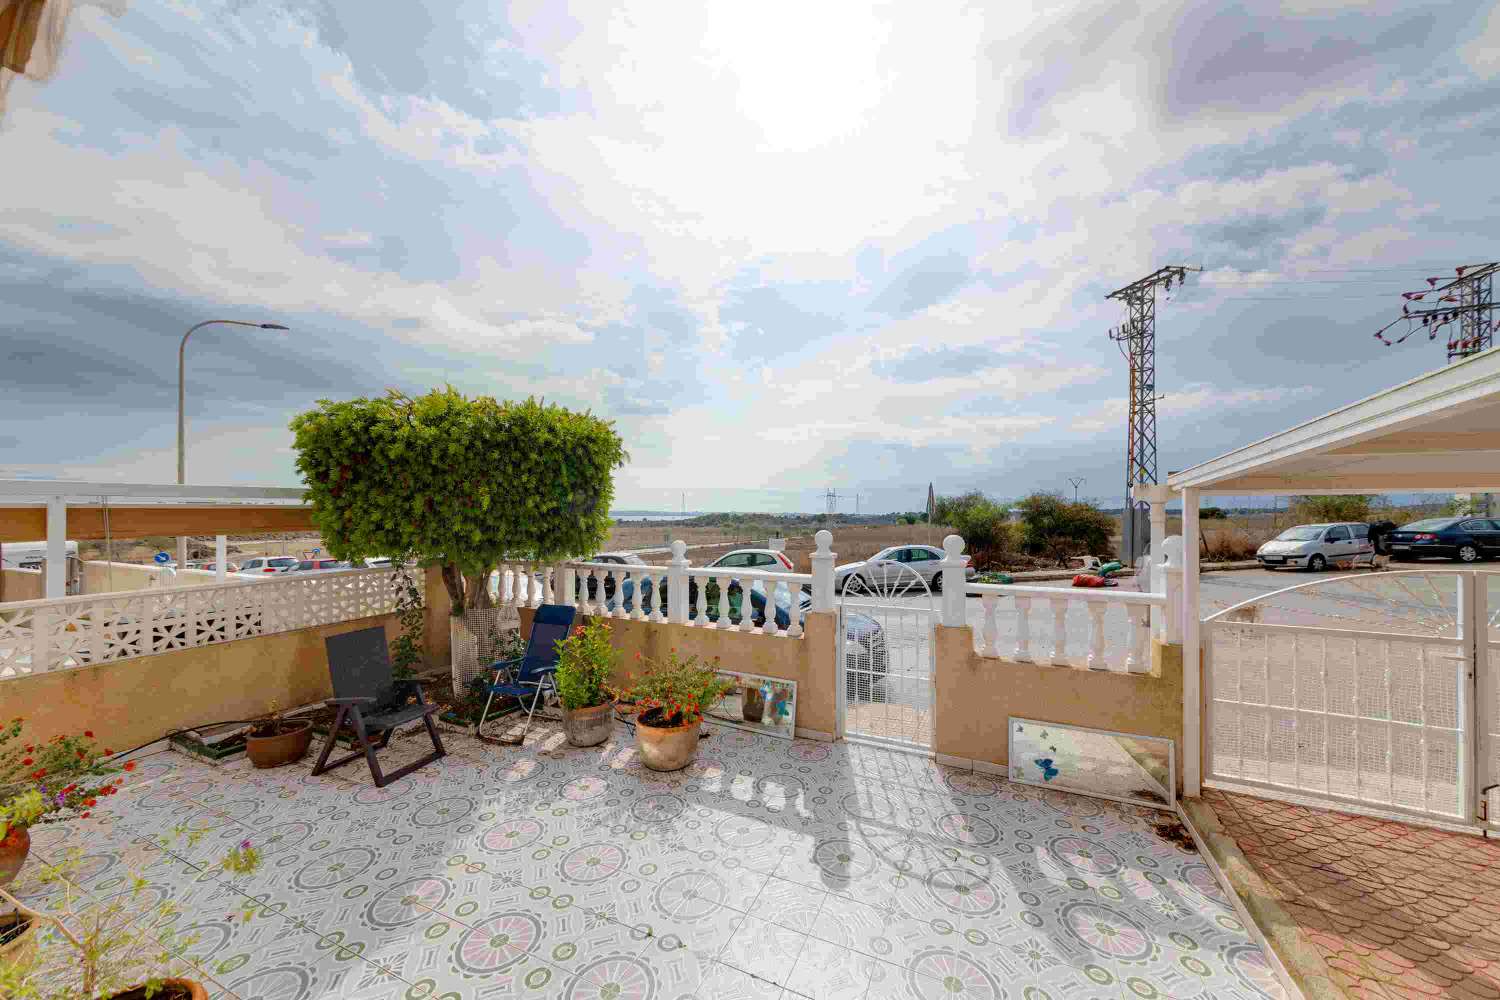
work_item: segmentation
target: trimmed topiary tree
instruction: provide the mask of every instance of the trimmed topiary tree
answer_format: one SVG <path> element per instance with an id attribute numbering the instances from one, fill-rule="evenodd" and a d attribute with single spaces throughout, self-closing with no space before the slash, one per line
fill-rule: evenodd
<path id="1" fill-rule="evenodd" d="M 492 606 L 488 578 L 502 560 L 550 561 L 592 554 L 609 536 L 614 471 L 628 458 L 610 421 L 535 400 L 499 402 L 488 396 L 469 398 L 449 387 L 412 398 L 392 389 L 386 396 L 337 402 L 324 400 L 292 420 L 298 467 L 306 481 L 314 522 L 331 554 L 343 560 L 383 556 L 441 566 L 453 613 Z"/>

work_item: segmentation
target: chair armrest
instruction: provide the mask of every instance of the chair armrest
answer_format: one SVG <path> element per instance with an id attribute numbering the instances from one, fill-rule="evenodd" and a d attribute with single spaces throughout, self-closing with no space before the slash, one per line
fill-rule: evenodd
<path id="1" fill-rule="evenodd" d="M 392 686 L 395 691 L 415 696 L 418 704 L 426 705 L 426 703 L 420 681 L 414 678 L 396 679 Z"/>
<path id="2" fill-rule="evenodd" d="M 523 656 L 494 662 L 484 669 L 490 671 L 494 671 L 504 669 L 513 669 L 524 662 L 525 657 Z"/>
<path id="3" fill-rule="evenodd" d="M 325 705 L 336 706 L 350 706 L 367 703 L 374 703 L 376 699 L 370 696 L 361 696 L 359 697 L 325 699 Z"/>

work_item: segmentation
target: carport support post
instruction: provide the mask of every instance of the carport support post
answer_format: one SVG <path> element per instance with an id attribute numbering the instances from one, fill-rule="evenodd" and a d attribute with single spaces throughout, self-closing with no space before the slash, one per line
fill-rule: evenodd
<path id="1" fill-rule="evenodd" d="M 1199 602 L 1200 537 L 1199 514 L 1200 497 L 1197 489 L 1185 488 L 1182 492 L 1183 548 L 1182 622 L 1183 626 L 1183 788 L 1185 796 L 1195 797 L 1201 794 L 1201 722 L 1202 718 L 1201 677 L 1201 652 Z"/>
<path id="2" fill-rule="evenodd" d="M 47 499 L 44 591 L 47 600 L 66 597 L 67 529 L 66 501 L 63 496 L 52 496 Z M 44 663 L 35 670 L 44 670 L 48 667 Z"/>
<path id="3" fill-rule="evenodd" d="M 960 627 L 966 624 L 965 604 L 966 600 L 966 584 L 962 554 L 965 544 L 960 536 L 953 534 L 945 537 L 943 544 L 945 556 L 941 563 L 942 581 L 942 625 L 953 627 Z"/>
<path id="4" fill-rule="evenodd" d="M 227 560 L 227 536 L 220 534 L 215 537 L 215 570 L 216 582 L 221 583 L 226 582 L 227 576 L 226 564 Z"/>
<path id="5" fill-rule="evenodd" d="M 1150 503 L 1150 549 L 1146 562 L 1150 591 L 1156 593 L 1166 593 L 1162 576 L 1162 567 L 1164 563 L 1164 543 L 1167 537 L 1166 527 L 1167 519 L 1166 504 L 1171 495 L 1168 486 L 1155 484 L 1138 484 L 1132 487 L 1132 499 Z M 1156 609 L 1152 609 L 1152 619 L 1153 631 L 1159 634 L 1164 630 L 1163 615 Z"/>

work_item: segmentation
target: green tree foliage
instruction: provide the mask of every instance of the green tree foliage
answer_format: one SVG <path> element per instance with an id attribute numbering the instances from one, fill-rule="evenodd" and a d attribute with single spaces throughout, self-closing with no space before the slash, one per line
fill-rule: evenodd
<path id="1" fill-rule="evenodd" d="M 1060 560 L 1069 556 L 1082 554 L 1103 555 L 1111 553 L 1111 539 L 1116 527 L 1114 519 L 1086 501 L 1070 502 L 1057 493 L 1034 493 L 1020 502 L 1022 517 L 1022 545 L 1028 553 L 1043 555 Z"/>
<path id="2" fill-rule="evenodd" d="M 1212 506 L 1200 508 L 1199 519 L 1206 520 L 1220 520 L 1227 519 L 1227 514 L 1223 508 Z"/>
<path id="3" fill-rule="evenodd" d="M 937 523 L 949 526 L 964 539 L 970 552 L 987 551 L 1007 548 L 1011 540 L 1009 526 L 1006 522 L 1006 508 L 977 490 L 957 496 L 936 498 L 935 515 Z"/>
<path id="4" fill-rule="evenodd" d="M 1298 520 L 1310 522 L 1363 521 L 1369 520 L 1375 508 L 1374 498 L 1366 495 L 1322 495 L 1318 496 L 1298 496 L 1294 498 L 1292 506 Z"/>
<path id="5" fill-rule="evenodd" d="M 386 556 L 440 565 L 454 611 L 490 605 L 489 575 L 502 559 L 546 561 L 585 555 L 602 545 L 609 532 L 614 472 L 627 458 L 621 439 L 609 421 L 535 400 L 498 402 L 487 396 L 469 398 L 449 387 L 412 398 L 393 390 L 386 397 L 325 401 L 292 419 L 298 467 L 306 481 L 315 524 L 333 556 L 344 560 Z"/>

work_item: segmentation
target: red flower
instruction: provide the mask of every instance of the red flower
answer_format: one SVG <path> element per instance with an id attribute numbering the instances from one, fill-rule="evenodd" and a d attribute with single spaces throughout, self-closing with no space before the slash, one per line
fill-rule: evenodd
<path id="1" fill-rule="evenodd" d="M 81 812 L 81 818 L 89 818 L 91 812 L 87 811 Z"/>
<path id="2" fill-rule="evenodd" d="M 94 733 L 89 730 L 85 730 L 83 734 L 85 738 L 92 739 L 94 738 Z"/>
<path id="3" fill-rule="evenodd" d="M 105 756 L 106 755 L 111 755 L 115 752 L 109 748 L 105 748 L 103 752 Z"/>
<path id="4" fill-rule="evenodd" d="M 22 762 L 23 766 L 30 766 L 34 764 L 34 758 L 27 756 L 29 757 L 24 758 Z"/>
<path id="5" fill-rule="evenodd" d="M 136 766 L 136 761 L 130 761 L 124 764 L 123 769 L 128 772 L 135 770 Z"/>
<path id="6" fill-rule="evenodd" d="M 84 800 L 85 805 L 91 808 L 97 804 L 97 800 L 93 797 L 89 797 Z"/>
<path id="7" fill-rule="evenodd" d="M 43 768 L 33 772 L 32 777 L 38 780 L 45 776 L 47 772 L 45 768 Z"/>

